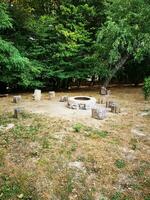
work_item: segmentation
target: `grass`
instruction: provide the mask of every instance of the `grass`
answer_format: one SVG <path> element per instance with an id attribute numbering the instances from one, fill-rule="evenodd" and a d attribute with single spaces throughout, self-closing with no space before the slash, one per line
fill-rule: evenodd
<path id="1" fill-rule="evenodd" d="M 77 124 L 74 124 L 73 129 L 75 132 L 80 132 L 83 127 L 84 129 L 84 125 L 79 123 L 75 123 Z"/>
<path id="2" fill-rule="evenodd" d="M 97 137 L 103 138 L 107 137 L 109 134 L 107 131 L 95 129 L 92 128 L 84 125 L 80 123 L 77 123 L 73 125 L 73 128 L 74 132 L 79 132 L 77 133 L 81 132 L 85 134 L 83 135 L 93 138 L 99 138 Z"/>
<path id="3" fill-rule="evenodd" d="M 93 134 L 101 138 L 104 138 L 108 136 L 108 132 L 106 131 L 102 131 L 96 130 L 92 133 L 95 133 Z"/>
<path id="4" fill-rule="evenodd" d="M 28 199 L 36 200 L 37 197 L 35 191 L 34 192 L 34 187 L 31 186 L 27 179 L 20 179 L 19 181 L 19 176 L 17 180 L 16 177 L 11 177 L 7 175 L 2 175 L 1 174 L 0 179 L 2 183 L 0 189 L 0 199 L 3 200 L 13 199 L 17 199 L 30 200 Z"/>
<path id="5" fill-rule="evenodd" d="M 45 116 L 25 113 L 20 119 L 14 119 L 12 113 L 6 113 L 0 116 L 0 127 L 2 124 L 5 128 L 10 123 L 14 124 L 14 128 L 7 130 L 0 130 L 0 200 L 16 200 L 20 199 L 27 200 L 45 200 L 49 199 L 68 200 L 105 200 L 150 200 L 149 191 L 150 180 L 148 176 L 150 167 L 148 155 L 146 153 L 149 147 L 146 140 L 140 140 L 134 137 L 131 133 L 131 129 L 137 124 L 143 128 L 143 132 L 149 133 L 149 119 L 136 114 L 143 108 L 142 99 L 134 88 L 131 89 L 136 93 L 129 92 L 124 88 L 124 94 L 122 98 L 122 91 L 114 93 L 115 97 L 120 99 L 127 111 L 127 115 L 116 115 L 105 121 L 97 121 L 96 125 L 90 126 L 88 121 L 84 123 L 79 121 L 74 123 L 70 120 L 66 120 Z M 126 147 L 130 150 L 134 150 L 136 160 L 126 160 L 126 157 L 122 157 L 122 147 Z M 0 99 L 0 111 L 5 104 L 12 111 L 12 105 Z M 84 170 L 74 167 L 69 167 L 69 164 L 74 162 L 82 166 Z M 119 177 L 130 177 L 125 180 Z M 136 104 L 137 100 L 141 103 Z M 97 95 L 98 93 L 91 93 Z"/>
<path id="6" fill-rule="evenodd" d="M 126 165 L 125 161 L 121 159 L 119 159 L 115 161 L 115 166 L 120 169 L 124 168 Z"/>

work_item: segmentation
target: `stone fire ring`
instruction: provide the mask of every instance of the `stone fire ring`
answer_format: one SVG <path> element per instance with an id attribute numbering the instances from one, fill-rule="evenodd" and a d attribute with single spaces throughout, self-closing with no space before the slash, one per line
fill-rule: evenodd
<path id="1" fill-rule="evenodd" d="M 68 100 L 67 106 L 72 109 L 79 109 L 86 110 L 91 109 L 95 106 L 96 102 L 96 99 L 94 97 L 84 96 L 75 96 L 73 97 L 69 97 Z"/>

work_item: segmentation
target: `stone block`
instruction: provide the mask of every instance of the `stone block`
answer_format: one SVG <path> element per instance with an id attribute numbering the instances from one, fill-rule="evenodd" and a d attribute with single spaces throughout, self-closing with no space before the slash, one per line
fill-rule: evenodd
<path id="1" fill-rule="evenodd" d="M 21 102 L 21 98 L 22 100 L 21 95 L 17 95 L 19 96 L 13 96 L 13 103 L 17 103 Z"/>
<path id="2" fill-rule="evenodd" d="M 111 93 L 111 91 L 106 89 L 105 87 L 101 87 L 100 94 L 103 95 L 110 95 Z"/>
<path id="3" fill-rule="evenodd" d="M 54 97 L 55 99 L 55 91 L 49 91 L 49 100 L 53 99 Z"/>
<path id="4" fill-rule="evenodd" d="M 34 94 L 31 96 L 33 96 L 33 100 L 38 101 L 42 100 L 41 99 L 41 90 L 35 89 Z"/>
<path id="5" fill-rule="evenodd" d="M 18 118 L 17 119 L 21 117 L 23 112 L 23 108 L 18 108 L 20 107 L 14 109 L 14 118 Z"/>
<path id="6" fill-rule="evenodd" d="M 62 96 L 59 101 L 62 102 L 67 102 L 68 100 L 68 96 Z"/>
<path id="7" fill-rule="evenodd" d="M 111 112 L 114 113 L 120 113 L 121 111 L 120 107 L 117 103 L 113 103 L 111 106 Z"/>
<path id="8" fill-rule="evenodd" d="M 98 119 L 101 120 L 105 119 L 107 115 L 106 109 L 104 108 L 93 108 L 92 111 L 92 118 Z"/>

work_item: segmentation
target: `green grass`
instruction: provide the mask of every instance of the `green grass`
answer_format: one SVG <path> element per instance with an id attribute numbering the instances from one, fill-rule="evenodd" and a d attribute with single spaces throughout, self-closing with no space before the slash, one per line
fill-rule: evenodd
<path id="1" fill-rule="evenodd" d="M 106 131 L 102 131 L 96 130 L 92 132 L 94 133 L 94 134 L 101 138 L 104 138 L 108 136 L 108 132 Z"/>
<path id="2" fill-rule="evenodd" d="M 111 198 L 111 200 L 121 200 L 121 193 L 120 192 L 116 192 Z"/>
<path id="3" fill-rule="evenodd" d="M 42 140 L 42 148 L 45 149 L 49 149 L 51 146 L 49 141 L 47 137 L 44 137 Z"/>
<path id="4" fill-rule="evenodd" d="M 29 200 L 30 199 L 34 200 L 38 199 L 36 197 L 35 191 L 33 191 L 34 189 L 30 186 L 29 188 L 30 183 L 29 183 L 25 186 L 23 181 L 24 180 L 20 181 L 15 178 L 12 178 L 7 175 L 1 175 L 0 178 L 1 182 L 0 187 L 0 200 L 4 200 L 15 199 Z"/>
<path id="5" fill-rule="evenodd" d="M 125 161 L 121 159 L 119 159 L 115 161 L 115 166 L 120 169 L 124 168 L 126 165 Z"/>
<path id="6" fill-rule="evenodd" d="M 103 138 L 107 137 L 109 133 L 107 131 L 95 129 L 92 128 L 79 123 L 76 123 L 73 127 L 74 132 L 79 132 L 83 131 L 81 132 L 85 134 L 84 135 L 92 138 L 96 138 L 100 137 L 98 138 Z"/>
<path id="7" fill-rule="evenodd" d="M 75 132 L 80 132 L 82 128 L 83 130 L 84 126 L 84 125 L 79 123 L 75 123 L 77 124 L 74 124 L 73 129 Z"/>
<path id="8" fill-rule="evenodd" d="M 17 125 L 11 130 L 13 134 L 13 135 L 15 138 L 19 138 L 30 139 L 28 138 L 34 139 L 34 136 L 38 133 L 39 129 L 39 127 L 36 123 L 36 125 L 32 125 L 28 126 L 24 125 Z"/>
<path id="9" fill-rule="evenodd" d="M 144 196 L 144 200 L 150 200 L 150 195 L 149 195 L 145 197 Z"/>

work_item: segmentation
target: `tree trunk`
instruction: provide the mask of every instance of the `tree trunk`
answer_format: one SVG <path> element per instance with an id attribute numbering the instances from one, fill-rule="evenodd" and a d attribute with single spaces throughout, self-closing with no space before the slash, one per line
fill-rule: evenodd
<path id="1" fill-rule="evenodd" d="M 129 54 L 125 54 L 127 55 L 124 55 L 116 65 L 114 69 L 113 69 L 111 74 L 109 76 L 105 81 L 103 85 L 105 88 L 106 88 L 111 80 L 117 72 L 120 68 L 121 69 L 128 59 L 129 58 Z"/>

